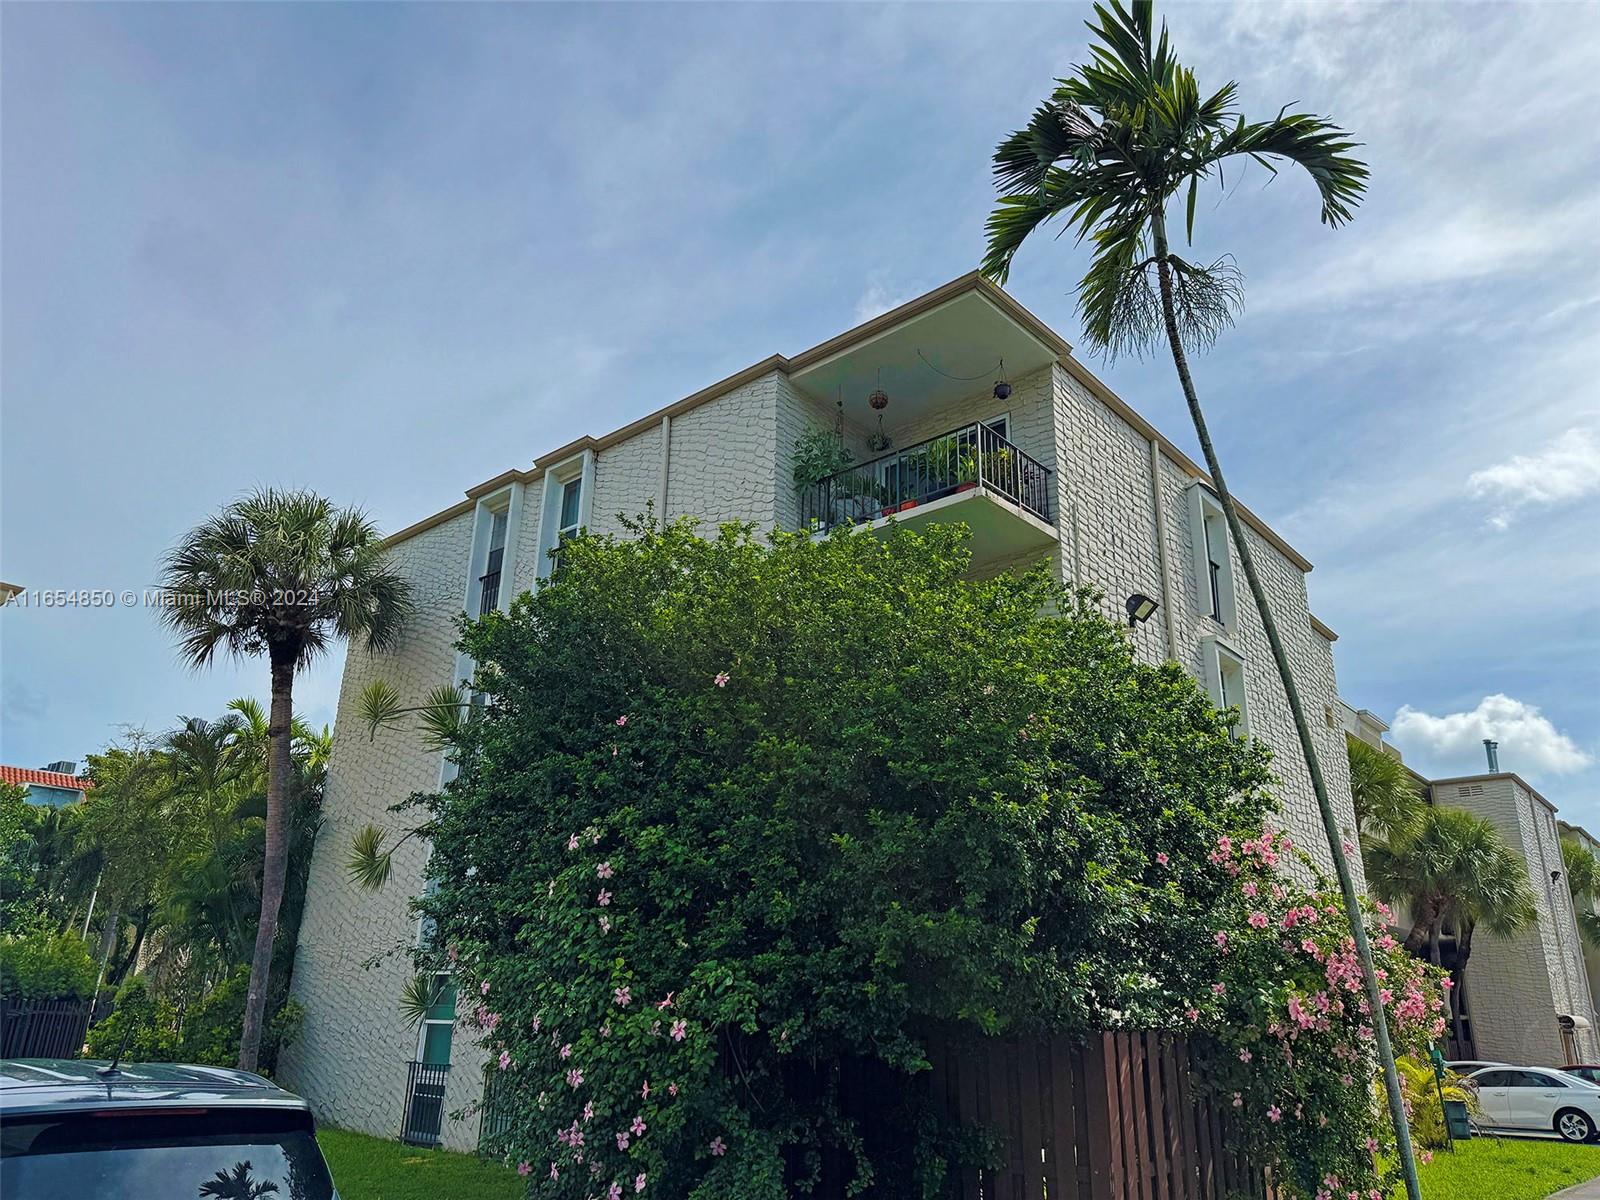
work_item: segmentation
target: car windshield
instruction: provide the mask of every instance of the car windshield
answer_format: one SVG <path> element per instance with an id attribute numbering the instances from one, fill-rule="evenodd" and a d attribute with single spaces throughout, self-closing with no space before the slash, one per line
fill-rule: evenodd
<path id="1" fill-rule="evenodd" d="M 306 1112 L 240 1109 L 145 1112 L 135 1109 L 117 1109 L 69 1116 L 17 1117 L 0 1126 L 0 1194 L 38 1200 L 98 1200 L 102 1198 L 138 1197 L 142 1200 L 334 1200 L 335 1192 Z"/>

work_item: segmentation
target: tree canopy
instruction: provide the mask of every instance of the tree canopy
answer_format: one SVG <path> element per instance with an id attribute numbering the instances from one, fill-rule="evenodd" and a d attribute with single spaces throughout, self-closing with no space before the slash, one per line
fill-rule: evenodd
<path id="1" fill-rule="evenodd" d="M 478 665 L 474 696 L 452 738 L 459 774 L 440 794 L 414 798 L 433 846 L 424 911 L 438 933 L 419 966 L 455 970 L 468 1020 L 502 1068 L 516 1118 L 499 1147 L 559 1194 L 587 1195 L 594 1179 L 669 1196 L 778 1196 L 810 1176 L 822 1151 L 849 1150 L 861 1180 L 913 1194 L 975 1148 L 935 1122 L 907 1086 L 873 1099 L 898 1115 L 905 1135 L 889 1147 L 860 1145 L 831 1064 L 864 1060 L 902 1083 L 926 1068 L 930 1033 L 971 1037 L 1218 1023 L 1255 1042 L 1284 1036 L 1247 1006 L 1268 1003 L 1281 1017 L 1292 972 L 1232 993 L 1217 980 L 1278 956 L 1279 934 L 1262 935 L 1264 960 L 1244 948 L 1257 931 L 1246 915 L 1302 923 L 1301 894 L 1274 884 L 1239 886 L 1291 851 L 1264 827 L 1273 809 L 1267 749 L 1230 735 L 1228 720 L 1177 663 L 1138 663 L 1122 630 L 1042 571 L 972 580 L 963 530 L 757 539 L 738 526 L 705 540 L 685 524 L 636 526 L 629 541 L 581 537 L 567 544 L 553 581 L 466 629 L 463 645 Z M 1261 1075 L 1234 1088 L 1275 1107 L 1281 1078 Z M 365 876 L 381 853 L 376 832 L 357 840 Z M 1325 925 L 1334 955 L 1344 953 L 1336 920 Z M 1325 967 L 1307 958 L 1312 984 Z"/>

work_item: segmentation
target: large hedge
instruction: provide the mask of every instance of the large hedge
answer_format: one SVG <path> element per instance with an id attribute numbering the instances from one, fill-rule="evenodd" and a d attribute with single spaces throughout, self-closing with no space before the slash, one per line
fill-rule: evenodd
<path id="1" fill-rule="evenodd" d="M 21 936 L 0 938 L 0 996 L 27 1000 L 88 999 L 93 996 L 97 968 L 82 939 L 70 932 L 56 934 L 40 930 Z"/>
<path id="2" fill-rule="evenodd" d="M 1042 572 L 973 581 L 959 531 L 757 539 L 731 526 L 709 541 L 680 525 L 634 528 L 630 541 L 584 538 L 568 544 L 554 581 L 465 632 L 482 700 L 454 740 L 461 773 L 439 796 L 421 797 L 436 892 L 423 903 L 464 996 L 460 1005 L 496 1059 L 517 1116 L 502 1148 L 546 1195 L 777 1197 L 813 1181 L 820 1162 L 842 1150 L 858 1187 L 872 1180 L 886 1195 L 934 1194 L 954 1163 L 985 1146 L 942 1127 L 904 1083 L 926 1068 L 929 1033 L 1020 1035 L 1117 1027 L 1216 1029 L 1226 1039 L 1218 1082 L 1253 1106 L 1266 1153 L 1299 1153 L 1355 1184 L 1364 1154 L 1342 1151 L 1378 1129 L 1363 1089 L 1331 1084 L 1317 1093 L 1335 1117 L 1290 1147 L 1278 1119 L 1292 1076 L 1234 1048 L 1297 1039 L 1265 1027 L 1321 966 L 1277 927 L 1300 894 L 1275 890 L 1268 935 L 1241 881 L 1279 878 L 1264 858 L 1294 853 L 1263 826 L 1273 809 L 1267 749 L 1231 736 L 1227 722 L 1179 665 L 1136 662 L 1121 628 Z M 862 1144 L 834 1067 L 850 1058 L 889 1082 L 873 1103 L 903 1130 L 886 1144 Z M 1309 919 L 1338 955 L 1337 909 L 1318 900 Z M 1303 1036 L 1356 1035 L 1355 996 L 1350 1009 Z M 1367 1077 L 1370 1046 L 1338 1067 Z"/>

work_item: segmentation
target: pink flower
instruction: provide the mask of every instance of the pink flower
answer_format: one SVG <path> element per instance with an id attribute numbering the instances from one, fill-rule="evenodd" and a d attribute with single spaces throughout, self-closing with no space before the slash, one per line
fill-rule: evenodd
<path id="1" fill-rule="evenodd" d="M 1239 1053 L 1239 1058 L 1241 1062 L 1248 1063 L 1251 1061 L 1253 1056 L 1251 1050 L 1247 1049 L 1241 1049 Z"/>
<path id="2" fill-rule="evenodd" d="M 578 1068 L 571 1068 L 566 1074 L 566 1080 L 570 1087 L 576 1088 L 582 1084 L 584 1079 L 582 1070 Z"/>
<path id="3" fill-rule="evenodd" d="M 609 879 L 613 876 L 614 871 L 609 861 L 599 863 L 596 869 L 598 878 L 603 879 Z"/>
<path id="4" fill-rule="evenodd" d="M 669 1096 L 676 1097 L 678 1093 L 678 1085 L 675 1083 L 669 1083 L 668 1088 L 668 1092 Z"/>
<path id="5" fill-rule="evenodd" d="M 727 671 L 721 671 L 714 678 L 714 682 L 717 687 L 722 688 L 726 687 L 731 677 Z"/>
<path id="6" fill-rule="evenodd" d="M 597 901 L 600 906 L 604 907 L 609 905 L 613 895 L 607 890 L 601 889 L 597 896 Z"/>
<path id="7" fill-rule="evenodd" d="M 628 716 L 624 714 L 617 717 L 615 723 L 618 727 L 622 727 L 626 725 L 628 721 Z"/>
<path id="8" fill-rule="evenodd" d="M 631 1002 L 631 993 L 628 985 L 615 989 L 614 994 L 614 1001 L 618 1006 L 625 1007 L 629 1006 Z"/>
<path id="9" fill-rule="evenodd" d="M 606 915 L 602 914 L 599 918 L 599 925 L 603 933 L 608 933 L 611 927 L 611 923 L 610 918 Z"/>
<path id="10" fill-rule="evenodd" d="M 489 981 L 485 980 L 480 984 L 480 994 L 485 996 L 489 993 L 490 987 Z"/>
<path id="11" fill-rule="evenodd" d="M 686 1021 L 682 1019 L 678 1019 L 671 1025 L 670 1035 L 672 1040 L 680 1042 L 684 1040 L 686 1036 Z"/>
<path id="12" fill-rule="evenodd" d="M 1379 1149 L 1379 1144 L 1376 1138 L 1370 1136 L 1365 1139 L 1364 1146 L 1369 1153 L 1376 1154 Z"/>
<path id="13" fill-rule="evenodd" d="M 1266 928 L 1269 923 L 1269 919 L 1265 913 L 1257 911 L 1250 914 L 1248 918 L 1248 923 L 1251 927 L 1259 929 Z"/>
<path id="14" fill-rule="evenodd" d="M 550 1164 L 550 1172 L 549 1177 L 551 1180 L 555 1180 L 559 1179 L 559 1170 L 557 1165 L 553 1160 Z"/>
<path id="15" fill-rule="evenodd" d="M 509 1050 L 503 1049 L 500 1053 L 498 1060 L 500 1069 L 504 1070 L 509 1068 L 511 1061 L 511 1056 Z"/>
<path id="16" fill-rule="evenodd" d="M 631 1124 L 631 1131 L 636 1137 L 646 1132 L 647 1126 L 640 1115 L 636 1115 Z"/>
<path id="17" fill-rule="evenodd" d="M 1433 1156 L 1432 1152 L 1424 1149 L 1419 1156 L 1420 1161 L 1424 1163 L 1431 1163 Z"/>
<path id="18" fill-rule="evenodd" d="M 529 1162 L 525 1160 L 518 1163 L 517 1171 L 520 1176 L 527 1176 L 531 1170 L 531 1166 Z"/>
<path id="19" fill-rule="evenodd" d="M 644 1191 L 647 1181 L 647 1175 L 641 1171 L 636 1177 L 634 1181 L 634 1189 L 636 1193 Z"/>
<path id="20" fill-rule="evenodd" d="M 559 1057 L 563 1060 L 570 1059 L 573 1050 L 573 1046 L 570 1042 L 561 1046 L 559 1053 Z"/>
<path id="21" fill-rule="evenodd" d="M 592 1101 L 586 1103 L 582 1112 L 582 1116 L 585 1122 L 592 1119 L 594 1110 Z"/>
<path id="22" fill-rule="evenodd" d="M 1232 1100 L 1232 1106 L 1236 1108 L 1241 1108 L 1243 1105 L 1242 1095 L 1238 1092 L 1234 1092 Z"/>
<path id="23" fill-rule="evenodd" d="M 1214 936 L 1214 941 L 1217 947 L 1226 950 L 1229 940 L 1227 933 L 1222 931 L 1217 931 Z"/>
<path id="24" fill-rule="evenodd" d="M 1191 1007 L 1185 1010 L 1185 1017 L 1191 1023 L 1195 1023 L 1199 1021 L 1200 1014 L 1197 1008 Z"/>
<path id="25" fill-rule="evenodd" d="M 567 850 L 572 851 L 577 850 L 579 845 L 579 839 L 576 834 L 572 834 L 567 841 Z"/>
<path id="26" fill-rule="evenodd" d="M 675 992 L 669 992 L 666 997 L 657 1004 L 658 1010 L 664 1010 L 672 1007 L 674 1003 Z"/>
<path id="27" fill-rule="evenodd" d="M 710 1143 L 709 1147 L 710 1151 L 713 1156 L 723 1156 L 726 1152 L 726 1146 L 721 1136 L 716 1136 Z"/>
<path id="28" fill-rule="evenodd" d="M 1220 981 L 1212 985 L 1211 989 L 1213 994 L 1219 996 L 1224 995 L 1226 991 L 1226 985 Z"/>
<path id="29" fill-rule="evenodd" d="M 641 1092 L 641 1098 L 648 1099 L 651 1090 L 648 1080 L 645 1080 L 642 1085 Z"/>
<path id="30" fill-rule="evenodd" d="M 1168 865 L 1169 857 L 1165 852 L 1160 852 L 1156 854 L 1155 859 L 1156 863 L 1164 867 Z"/>
<path id="31" fill-rule="evenodd" d="M 622 1189 L 619 1183 L 613 1181 L 610 1185 L 607 1194 L 609 1200 L 621 1200 L 622 1194 Z"/>
<path id="32" fill-rule="evenodd" d="M 1274 1105 L 1268 1108 L 1267 1115 L 1270 1121 L 1276 1123 L 1281 1120 L 1281 1111 L 1278 1106 Z"/>
<path id="33" fill-rule="evenodd" d="M 624 1131 L 614 1134 L 618 1151 L 624 1151 L 628 1149 L 630 1142 L 630 1138 L 628 1133 Z"/>

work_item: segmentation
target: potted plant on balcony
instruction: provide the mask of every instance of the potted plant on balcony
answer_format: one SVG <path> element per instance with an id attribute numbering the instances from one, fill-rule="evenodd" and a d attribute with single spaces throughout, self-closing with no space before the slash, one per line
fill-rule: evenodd
<path id="1" fill-rule="evenodd" d="M 955 493 L 959 480 L 959 465 L 963 447 L 954 436 L 947 435 L 929 443 L 924 453 L 927 472 L 927 485 L 923 499 L 932 500 Z"/>
<path id="2" fill-rule="evenodd" d="M 956 464 L 956 483 L 955 492 L 959 493 L 975 489 L 978 481 L 978 459 L 976 453 L 969 448 L 961 455 Z"/>
<path id="3" fill-rule="evenodd" d="M 831 430 L 809 428 L 796 441 L 794 449 L 793 477 L 801 498 L 802 512 L 808 516 L 810 525 L 814 528 L 826 521 L 833 523 L 843 518 L 834 512 L 841 497 L 833 495 L 835 489 L 822 486 L 829 480 L 849 468 L 855 459 L 839 434 Z M 840 493 L 848 480 L 840 480 Z"/>

